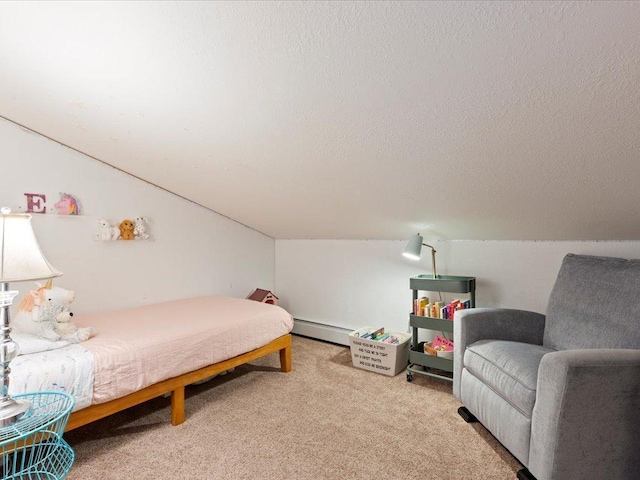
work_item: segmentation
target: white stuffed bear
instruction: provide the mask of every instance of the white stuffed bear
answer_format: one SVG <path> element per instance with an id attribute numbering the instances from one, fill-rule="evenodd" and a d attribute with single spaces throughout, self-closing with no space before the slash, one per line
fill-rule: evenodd
<path id="1" fill-rule="evenodd" d="M 93 328 L 89 327 L 79 327 L 70 321 L 73 314 L 67 308 L 57 315 L 54 329 L 61 339 L 72 343 L 79 343 L 88 340 L 93 334 Z"/>
<path id="2" fill-rule="evenodd" d="M 149 222 L 146 217 L 139 216 L 134 219 L 134 232 L 135 238 L 145 240 L 149 239 L 150 237 L 146 229 Z"/>
<path id="3" fill-rule="evenodd" d="M 119 240 L 121 233 L 119 227 L 111 225 L 110 221 L 106 219 L 102 218 L 98 220 L 100 231 L 98 237 L 99 239 L 108 241 L 111 240 Z"/>

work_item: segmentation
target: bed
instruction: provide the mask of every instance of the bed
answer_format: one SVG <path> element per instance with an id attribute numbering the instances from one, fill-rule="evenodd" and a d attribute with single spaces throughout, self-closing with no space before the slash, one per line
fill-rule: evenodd
<path id="1" fill-rule="evenodd" d="M 185 387 L 269 354 L 279 352 L 281 371 L 291 372 L 291 330 L 294 324 L 291 315 L 278 306 L 233 297 L 208 296 L 166 302 L 128 309 L 72 317 L 77 325 L 94 327 L 96 335 L 84 343 L 61 346 L 57 344 L 49 349 L 17 356 L 11 363 L 10 394 L 58 389 L 71 394 L 76 402 L 67 426 L 70 430 L 164 394 L 171 394 L 171 423 L 177 425 L 185 421 Z"/>

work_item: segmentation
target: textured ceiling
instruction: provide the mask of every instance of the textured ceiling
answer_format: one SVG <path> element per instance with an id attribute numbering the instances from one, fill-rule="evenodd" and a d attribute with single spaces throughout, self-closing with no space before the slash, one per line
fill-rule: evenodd
<path id="1" fill-rule="evenodd" d="M 419 231 L 428 239 L 488 239 L 573 240 L 640 239 L 640 3 L 588 2 L 0 2 L 0 115 L 276 238 L 401 239 Z"/>

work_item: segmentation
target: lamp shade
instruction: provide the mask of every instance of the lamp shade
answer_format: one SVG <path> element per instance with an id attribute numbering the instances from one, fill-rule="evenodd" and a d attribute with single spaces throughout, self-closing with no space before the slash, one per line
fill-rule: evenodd
<path id="1" fill-rule="evenodd" d="M 30 280 L 41 280 L 59 276 L 63 274 L 50 265 L 43 255 L 35 237 L 30 220 L 32 215 L 24 214 L 10 214 L 4 207 L 0 216 L 0 282 L 5 283 Z"/>
<path id="2" fill-rule="evenodd" d="M 411 236 L 403 252 L 403 256 L 415 260 L 419 260 L 423 243 L 423 238 L 420 234 L 416 234 Z"/>

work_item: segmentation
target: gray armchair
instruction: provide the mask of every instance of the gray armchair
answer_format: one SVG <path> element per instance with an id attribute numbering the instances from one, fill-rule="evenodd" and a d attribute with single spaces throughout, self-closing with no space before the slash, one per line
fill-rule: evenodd
<path id="1" fill-rule="evenodd" d="M 457 312 L 454 324 L 454 396 L 465 405 L 458 412 L 468 421 L 479 421 L 526 467 L 518 473 L 518 478 L 543 480 L 640 479 L 640 261 L 568 254 L 563 261 L 549 300 L 546 315 L 519 310 L 478 308 Z"/>

